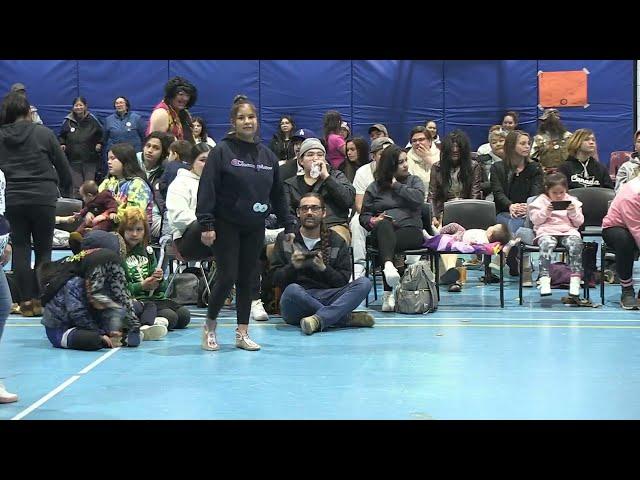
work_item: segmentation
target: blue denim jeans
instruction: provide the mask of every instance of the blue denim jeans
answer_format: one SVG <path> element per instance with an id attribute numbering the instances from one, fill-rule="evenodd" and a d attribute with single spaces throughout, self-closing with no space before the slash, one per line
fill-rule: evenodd
<path id="1" fill-rule="evenodd" d="M 525 222 L 525 218 L 512 218 L 509 212 L 502 212 L 497 214 L 497 219 L 496 217 L 497 222 L 505 225 L 509 230 L 514 237 L 519 228 L 523 227 Z"/>
<path id="2" fill-rule="evenodd" d="M 4 270 L 0 269 L 0 338 L 1 340 L 6 321 L 9 315 L 11 310 L 12 300 L 10 289 L 6 278 Z"/>
<path id="3" fill-rule="evenodd" d="M 280 299 L 280 308 L 283 320 L 290 325 L 299 326 L 302 318 L 316 314 L 321 320 L 321 330 L 331 326 L 344 326 L 349 319 L 351 314 L 365 299 L 371 288 L 371 281 L 366 277 L 362 277 L 340 288 L 324 289 L 305 289 L 298 284 L 291 284 L 286 287 Z"/>

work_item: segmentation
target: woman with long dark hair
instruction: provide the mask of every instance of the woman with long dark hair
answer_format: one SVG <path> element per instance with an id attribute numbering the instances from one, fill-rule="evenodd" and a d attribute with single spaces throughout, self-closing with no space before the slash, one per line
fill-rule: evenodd
<path id="1" fill-rule="evenodd" d="M 192 129 L 194 138 L 196 145 L 200 143 L 205 143 L 211 147 L 211 148 L 215 147 L 216 143 L 209 135 L 207 125 L 205 121 L 202 117 L 193 117 L 192 124 Z"/>
<path id="2" fill-rule="evenodd" d="M 282 165 L 291 159 L 295 157 L 292 138 L 295 131 L 295 123 L 291 115 L 283 115 L 280 119 L 277 133 L 275 133 L 269 145 L 269 147 L 277 157 Z"/>
<path id="3" fill-rule="evenodd" d="M 542 194 L 543 188 L 543 174 L 540 164 L 530 159 L 531 145 L 530 136 L 525 132 L 516 129 L 507 135 L 504 146 L 504 159 L 500 162 L 496 162 L 491 166 L 490 181 L 496 207 L 497 217 L 498 222 L 506 225 L 514 237 L 518 229 L 523 226 L 527 215 L 527 198 Z M 507 257 L 507 262 L 512 276 L 518 275 L 517 248 L 512 248 Z M 531 270 L 528 256 L 527 255 L 524 270 L 527 280 L 523 279 L 523 285 L 531 286 Z"/>
<path id="4" fill-rule="evenodd" d="M 67 193 L 72 184 L 71 170 L 67 161 L 53 132 L 45 126 L 32 123 L 30 105 L 25 96 L 15 92 L 9 94 L 4 98 L 0 114 L 0 166 L 6 177 L 6 216 L 11 226 L 11 238 L 13 249 L 13 265 L 19 289 L 21 314 L 25 316 L 42 315 L 42 310 L 35 273 L 31 266 L 31 252 L 32 238 L 35 257 L 35 267 L 50 261 L 55 220 L 56 202 L 60 192 Z"/>
<path id="5" fill-rule="evenodd" d="M 350 182 L 353 183 L 356 172 L 360 167 L 370 162 L 369 153 L 369 144 L 361 137 L 355 137 L 346 141 L 346 152 L 347 160 L 343 164 L 342 171 Z"/>
<path id="6" fill-rule="evenodd" d="M 432 204 L 433 222 L 435 226 L 439 226 L 441 222 L 441 215 L 446 201 L 454 199 L 479 199 L 481 195 L 482 170 L 479 164 L 471 158 L 470 144 L 467 136 L 462 130 L 455 130 L 446 136 L 442 143 L 440 161 L 433 165 L 430 177 L 428 200 Z"/>
<path id="7" fill-rule="evenodd" d="M 394 254 L 409 249 L 420 248 L 423 242 L 421 211 L 425 195 L 425 189 L 422 180 L 417 176 L 408 173 L 407 153 L 396 145 L 390 145 L 383 151 L 375 172 L 375 180 L 366 190 L 359 219 L 361 225 L 371 233 L 370 237 L 373 245 L 378 247 L 380 264 L 384 266 L 383 273 L 384 293 L 382 311 L 393 311 L 395 305 L 391 289 L 399 283 L 400 277 L 398 271 L 393 263 Z"/>

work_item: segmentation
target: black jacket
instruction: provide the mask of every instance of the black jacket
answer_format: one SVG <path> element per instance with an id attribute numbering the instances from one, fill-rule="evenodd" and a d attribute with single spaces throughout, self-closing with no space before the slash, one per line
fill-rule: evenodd
<path id="1" fill-rule="evenodd" d="M 284 242 L 284 234 L 280 233 L 276 239 L 274 251 L 271 258 L 271 266 L 274 284 L 284 290 L 289 284 L 296 283 L 306 289 L 326 289 L 343 287 L 348 283 L 351 275 L 351 258 L 348 245 L 339 234 L 329 230 L 330 259 L 324 259 L 326 270 L 321 272 L 311 267 L 311 260 L 307 260 L 305 266 L 297 270 L 291 263 L 292 250 L 290 244 Z M 302 251 L 308 251 L 299 230 L 294 241 Z M 321 240 L 315 244 L 313 251 L 321 250 Z"/>
<path id="2" fill-rule="evenodd" d="M 284 223 L 287 233 L 295 231 L 296 219 L 290 213 L 283 186 L 279 179 L 278 160 L 273 153 L 256 138 L 256 142 L 252 143 L 242 141 L 230 134 L 219 142 L 210 152 L 199 183 L 196 218 L 204 231 L 215 230 L 215 222 L 218 217 L 232 224 L 264 229 L 265 218 L 270 214 L 270 205 L 280 221 Z"/>
<path id="3" fill-rule="evenodd" d="M 103 131 L 102 125 L 94 115 L 90 113 L 78 122 L 73 113 L 71 113 L 64 118 L 59 137 L 61 145 L 65 145 L 65 152 L 69 162 L 80 163 L 98 163 L 100 159 L 100 155 L 96 152 L 96 145 L 102 143 Z"/>
<path id="4" fill-rule="evenodd" d="M 381 190 L 376 180 L 371 183 L 365 192 L 361 212 L 359 216 L 359 223 L 368 231 L 372 230 L 370 223 L 371 218 L 385 211 L 391 218 L 395 228 L 414 227 L 422 229 L 423 225 L 421 213 L 425 195 L 425 185 L 418 176 L 409 174 L 404 180 L 393 183 L 391 189 Z"/>
<path id="5" fill-rule="evenodd" d="M 614 189 L 614 184 L 609 175 L 607 168 L 595 159 L 590 158 L 585 162 L 586 166 L 586 173 L 582 163 L 577 158 L 569 156 L 565 162 L 559 167 L 558 171 L 564 174 L 568 180 L 568 189 L 587 187 L 600 187 Z"/>
<path id="6" fill-rule="evenodd" d="M 504 162 L 495 162 L 491 167 L 491 176 L 490 181 L 496 207 L 496 213 L 508 212 L 509 208 L 512 203 L 526 203 L 529 197 L 541 194 L 543 190 L 543 173 L 539 163 L 530 161 L 519 175 L 515 175 L 515 171 L 505 171 L 505 166 Z"/>
<path id="7" fill-rule="evenodd" d="M 344 224 L 348 224 L 349 210 L 353 205 L 355 200 L 355 189 L 342 172 L 338 170 L 331 169 L 328 177 L 324 180 L 319 179 L 313 186 L 311 191 L 320 194 L 325 201 L 326 215 L 324 222 L 329 226 Z M 300 175 L 296 175 L 284 181 L 284 187 L 288 200 L 291 212 L 294 216 L 300 203 L 301 198 L 307 191 L 304 184 L 304 176 Z"/>
<path id="8" fill-rule="evenodd" d="M 293 146 L 293 143 L 291 139 L 288 140 L 275 134 L 270 142 L 269 147 L 275 154 L 279 160 L 283 161 L 287 161 L 295 157 Z"/>
<path id="9" fill-rule="evenodd" d="M 27 205 L 36 205 L 55 206 L 59 196 L 58 185 L 62 194 L 66 194 L 72 183 L 70 167 L 53 132 L 45 126 L 25 121 L 20 121 L 0 127 L 0 168 L 5 175 L 7 184 L 5 194 L 6 206 Z"/>

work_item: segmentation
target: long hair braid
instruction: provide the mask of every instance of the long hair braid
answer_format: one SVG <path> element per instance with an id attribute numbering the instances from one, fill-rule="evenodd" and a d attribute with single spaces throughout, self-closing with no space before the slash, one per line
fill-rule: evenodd
<path id="1" fill-rule="evenodd" d="M 322 220 L 320 230 L 320 239 L 322 256 L 323 262 L 327 265 L 329 264 L 330 256 L 330 232 L 327 226 Z"/>

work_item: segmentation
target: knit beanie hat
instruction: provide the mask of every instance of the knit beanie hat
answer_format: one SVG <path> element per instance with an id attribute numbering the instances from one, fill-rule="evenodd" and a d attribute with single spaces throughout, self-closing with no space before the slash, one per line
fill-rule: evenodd
<path id="1" fill-rule="evenodd" d="M 300 148 L 299 157 L 302 158 L 307 151 L 313 149 L 321 149 L 326 155 L 326 150 L 318 138 L 309 138 L 304 140 Z"/>

